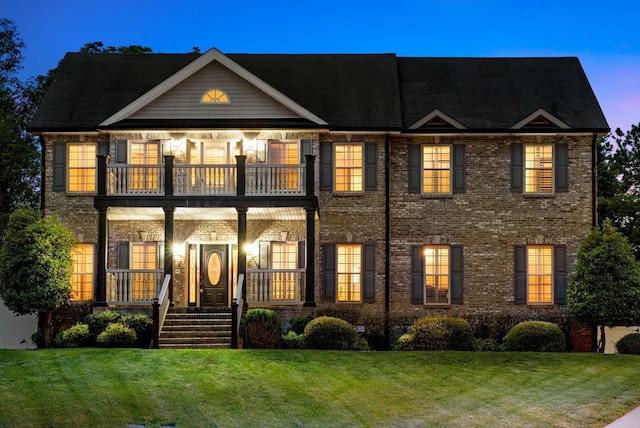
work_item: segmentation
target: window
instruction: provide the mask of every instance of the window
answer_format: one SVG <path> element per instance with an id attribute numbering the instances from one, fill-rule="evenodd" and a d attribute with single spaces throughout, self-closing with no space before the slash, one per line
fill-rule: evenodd
<path id="1" fill-rule="evenodd" d="M 423 161 L 422 189 L 423 193 L 434 194 L 447 194 L 451 192 L 451 146 L 439 146 L 425 145 L 422 150 L 423 152 Z"/>
<path id="2" fill-rule="evenodd" d="M 359 302 L 361 299 L 361 277 L 362 255 L 362 246 L 357 244 L 339 244 L 337 247 L 337 286 L 338 302 Z"/>
<path id="3" fill-rule="evenodd" d="M 363 144 L 335 144 L 335 192 L 363 192 Z"/>
<path id="4" fill-rule="evenodd" d="M 298 142 L 293 142 L 271 141 L 269 154 L 271 164 L 286 165 L 299 165 L 299 159 Z M 271 176 L 271 188 L 281 190 L 295 190 L 298 186 L 298 167 L 272 167 Z"/>
<path id="5" fill-rule="evenodd" d="M 135 243 L 131 243 L 131 263 L 130 261 L 131 270 L 139 272 L 133 272 L 132 285 L 133 288 L 131 294 L 133 300 L 150 300 L 154 297 L 155 275 L 154 270 L 158 269 L 158 246 L 156 242 L 139 242 Z"/>
<path id="6" fill-rule="evenodd" d="M 524 149 L 525 153 L 525 193 L 553 193 L 553 144 L 547 144 L 543 145 L 539 144 L 525 145 Z"/>
<path id="7" fill-rule="evenodd" d="M 533 304 L 541 303 L 552 304 L 552 258 L 553 246 L 531 246 L 527 248 L 527 262 L 528 270 L 527 274 L 528 286 L 528 303 Z"/>
<path id="8" fill-rule="evenodd" d="M 230 102 L 227 94 L 223 91 L 219 89 L 211 89 L 204 93 L 201 98 L 200 103 L 206 103 L 227 104 Z"/>
<path id="9" fill-rule="evenodd" d="M 145 191 L 158 189 L 160 168 L 159 164 L 159 142 L 155 141 L 148 142 L 130 142 L 130 163 L 135 166 L 130 168 L 130 185 L 131 189 Z"/>
<path id="10" fill-rule="evenodd" d="M 71 301 L 87 301 L 93 298 L 94 257 L 94 244 L 79 244 L 74 250 L 72 255 L 73 259 L 73 273 L 71 279 L 72 284 Z"/>
<path id="11" fill-rule="evenodd" d="M 68 149 L 68 192 L 96 192 L 96 144 L 69 144 Z"/>
<path id="12" fill-rule="evenodd" d="M 298 265 L 297 260 L 298 242 L 271 242 L 271 268 L 276 271 L 273 272 L 272 291 L 272 299 L 280 301 L 292 301 L 296 300 L 296 273 L 291 271 L 296 269 Z M 284 270 L 289 270 L 289 272 L 284 272 Z"/>
<path id="13" fill-rule="evenodd" d="M 436 246 L 434 247 L 426 247 L 424 251 L 425 282 L 425 304 L 449 303 L 449 247 L 443 246 Z"/>

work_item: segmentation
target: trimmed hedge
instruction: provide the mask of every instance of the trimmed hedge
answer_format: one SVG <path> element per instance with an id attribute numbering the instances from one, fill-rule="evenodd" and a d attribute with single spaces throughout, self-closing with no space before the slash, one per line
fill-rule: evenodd
<path id="1" fill-rule="evenodd" d="M 527 321 L 515 325 L 507 334 L 504 338 L 504 349 L 508 351 L 554 352 L 564 352 L 566 349 L 566 339 L 561 329 L 555 324 L 543 321 Z"/>
<path id="2" fill-rule="evenodd" d="M 616 344 L 616 349 L 619 354 L 623 354 L 640 355 L 640 333 L 632 333 L 626 335 L 619 340 Z"/>
<path id="3" fill-rule="evenodd" d="M 464 319 L 452 317 L 427 317 L 418 319 L 409 330 L 409 332 L 401 337 L 398 342 L 398 348 L 401 350 L 427 350 L 431 351 L 444 350 L 451 350 L 470 351 L 475 349 L 475 342 L 473 332 L 468 322 Z"/>
<path id="4" fill-rule="evenodd" d="M 103 332 L 98 335 L 96 342 L 99 347 L 112 348 L 117 348 L 132 347 L 136 340 L 136 335 L 135 331 L 127 327 L 121 323 L 115 323 L 109 325 Z"/>
<path id="5" fill-rule="evenodd" d="M 244 320 L 246 328 L 247 338 L 247 347 L 252 348 L 271 349 L 276 347 L 280 334 L 280 324 L 276 312 L 270 309 L 258 308 L 248 310 Z"/>
<path id="6" fill-rule="evenodd" d="M 151 341 L 153 332 L 153 319 L 147 315 L 141 314 L 129 315 L 122 318 L 122 323 L 127 327 L 133 330 L 136 334 L 136 339 L 134 346 L 143 348 L 147 348 L 151 345 Z"/>
<path id="7" fill-rule="evenodd" d="M 305 328 L 304 332 L 305 338 L 305 346 L 310 349 L 335 350 L 347 350 L 360 349 L 362 345 L 356 332 L 352 325 L 342 319 L 334 317 L 322 316 L 310 321 Z"/>
<path id="8" fill-rule="evenodd" d="M 64 331 L 56 336 L 55 341 L 56 346 L 64 348 L 74 348 L 87 346 L 91 344 L 91 334 L 90 336 L 88 325 L 78 323 Z"/>
<path id="9" fill-rule="evenodd" d="M 111 324 L 121 322 L 122 316 L 119 312 L 115 311 L 105 311 L 90 314 L 85 317 L 85 322 L 88 326 L 89 332 L 91 336 L 93 343 L 97 343 L 97 337 Z"/>

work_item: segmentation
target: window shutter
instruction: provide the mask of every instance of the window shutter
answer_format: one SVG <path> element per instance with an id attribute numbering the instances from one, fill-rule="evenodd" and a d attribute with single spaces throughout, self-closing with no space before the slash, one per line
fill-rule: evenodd
<path id="1" fill-rule="evenodd" d="M 463 293 L 464 289 L 463 284 L 463 246 L 451 246 L 451 304 L 464 304 Z"/>
<path id="2" fill-rule="evenodd" d="M 57 142 L 53 144 L 53 168 L 52 191 L 65 191 L 66 187 L 66 144 L 64 143 Z"/>
<path id="3" fill-rule="evenodd" d="M 555 145 L 555 192 L 568 192 L 569 188 L 568 179 L 568 144 L 564 143 Z"/>
<path id="4" fill-rule="evenodd" d="M 269 269 L 270 267 L 269 259 L 270 241 L 259 241 L 259 269 Z"/>
<path id="5" fill-rule="evenodd" d="M 377 191 L 377 144 L 375 143 L 369 142 L 365 144 L 365 150 L 364 154 L 365 160 L 364 176 L 365 180 L 365 191 Z"/>
<path id="6" fill-rule="evenodd" d="M 325 191 L 333 191 L 333 143 L 320 143 L 320 190 Z"/>
<path id="7" fill-rule="evenodd" d="M 323 244 L 323 277 L 324 299 L 325 302 L 335 302 L 336 298 L 336 244 Z"/>
<path id="8" fill-rule="evenodd" d="M 306 265 L 305 260 L 306 260 L 305 243 L 304 241 L 300 241 L 298 242 L 298 246 L 297 265 L 298 269 L 304 269 Z"/>
<path id="9" fill-rule="evenodd" d="M 412 254 L 411 257 L 411 289 L 412 291 L 411 304 L 424 304 L 424 265 L 423 246 L 412 246 L 411 249 Z"/>
<path id="10" fill-rule="evenodd" d="M 300 164 L 305 164 L 306 159 L 305 155 L 311 155 L 312 153 L 312 140 L 308 139 L 302 139 L 300 143 L 301 148 L 300 151 Z"/>
<path id="11" fill-rule="evenodd" d="M 127 140 L 117 140 L 116 143 L 116 163 L 124 163 L 124 164 L 128 163 L 128 147 Z"/>
<path id="12" fill-rule="evenodd" d="M 453 147 L 453 193 L 465 193 L 465 145 L 461 144 L 454 144 Z"/>
<path id="13" fill-rule="evenodd" d="M 408 189 L 409 193 L 421 193 L 421 185 L 422 163 L 422 146 L 418 144 L 410 144 L 408 147 L 408 182 L 409 180 Z"/>
<path id="14" fill-rule="evenodd" d="M 514 304 L 527 304 L 527 251 L 526 246 L 515 246 L 514 281 Z"/>
<path id="15" fill-rule="evenodd" d="M 524 159 L 523 154 L 523 145 L 520 143 L 511 144 L 511 191 L 515 193 L 523 193 L 523 163 Z"/>
<path id="16" fill-rule="evenodd" d="M 556 245 L 554 248 L 554 294 L 554 303 L 560 305 L 567 305 L 567 283 L 566 260 L 566 246 L 562 245 Z"/>
<path id="17" fill-rule="evenodd" d="M 97 155 L 100 155 L 105 156 L 109 155 L 109 148 L 110 150 L 109 143 L 107 142 L 99 142 L 98 144 L 97 151 Z"/>
<path id="18" fill-rule="evenodd" d="M 363 245 L 363 303 L 375 303 L 375 245 L 371 243 Z"/>
<path id="19" fill-rule="evenodd" d="M 118 269 L 129 269 L 129 262 L 130 258 L 129 253 L 129 241 L 119 241 L 118 244 Z"/>

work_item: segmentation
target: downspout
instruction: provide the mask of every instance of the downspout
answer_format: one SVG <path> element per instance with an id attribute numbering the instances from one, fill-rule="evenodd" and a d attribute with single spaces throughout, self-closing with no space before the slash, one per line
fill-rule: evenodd
<path id="1" fill-rule="evenodd" d="M 46 157 L 45 144 L 45 140 L 41 133 L 38 136 L 40 140 L 41 146 L 41 161 L 40 170 L 41 174 L 40 187 L 40 209 L 43 216 L 45 215 L 45 165 Z"/>
<path id="2" fill-rule="evenodd" d="M 390 332 L 390 248 L 390 137 L 388 133 L 385 136 L 385 307 L 384 324 L 385 346 L 385 350 L 389 350 L 391 337 Z"/>

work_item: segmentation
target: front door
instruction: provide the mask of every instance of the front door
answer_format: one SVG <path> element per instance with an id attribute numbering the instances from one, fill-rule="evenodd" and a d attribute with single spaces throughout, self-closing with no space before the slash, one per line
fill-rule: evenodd
<path id="1" fill-rule="evenodd" d="M 201 276 L 201 296 L 200 305 L 203 307 L 220 306 L 228 307 L 228 283 L 227 260 L 227 245 L 202 245 L 202 250 L 201 259 L 202 263 Z"/>

